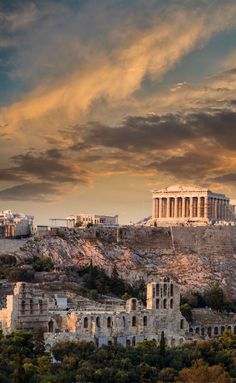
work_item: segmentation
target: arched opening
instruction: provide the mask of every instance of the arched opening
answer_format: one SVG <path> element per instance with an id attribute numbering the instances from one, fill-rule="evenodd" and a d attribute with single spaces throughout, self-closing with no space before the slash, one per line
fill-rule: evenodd
<path id="1" fill-rule="evenodd" d="M 132 326 L 135 327 L 136 325 L 136 316 L 133 316 L 132 319 Z"/>
<path id="2" fill-rule="evenodd" d="M 173 309 L 173 299 L 171 299 L 170 302 L 170 308 Z"/>
<path id="3" fill-rule="evenodd" d="M 180 329 L 184 329 L 184 319 L 181 319 L 180 324 Z M 190 332 L 194 332 L 193 331 L 193 329 L 191 328 L 190 328 Z M 191 331 L 191 330 L 192 330 L 192 331 Z"/>
<path id="4" fill-rule="evenodd" d="M 88 319 L 86 316 L 84 319 L 84 327 L 83 325 L 84 328 L 88 328 Z"/>
<path id="5" fill-rule="evenodd" d="M 100 317 L 96 317 L 96 325 L 99 329 L 100 327 Z"/>
<path id="6" fill-rule="evenodd" d="M 227 329 L 231 331 L 231 326 L 228 326 Z"/>
<path id="7" fill-rule="evenodd" d="M 159 296 L 159 284 L 157 284 L 156 287 L 156 295 Z"/>
<path id="8" fill-rule="evenodd" d="M 170 287 L 170 295 L 173 296 L 173 292 L 174 288 L 173 290 L 173 284 L 171 284 Z"/>
<path id="9" fill-rule="evenodd" d="M 136 342 L 136 338 L 134 336 L 132 339 L 132 345 L 135 346 Z"/>
<path id="10" fill-rule="evenodd" d="M 211 337 L 212 335 L 212 328 L 210 327 L 208 327 L 207 332 L 208 336 Z"/>
<path id="11" fill-rule="evenodd" d="M 218 327 L 214 327 L 214 335 L 216 335 L 217 336 L 219 332 L 218 329 Z"/>
<path id="12" fill-rule="evenodd" d="M 53 333 L 54 331 L 54 324 L 53 320 L 50 320 L 48 323 L 48 329 L 49 333 Z"/>
<path id="13" fill-rule="evenodd" d="M 168 295 L 167 294 L 167 284 L 164 284 L 164 296 Z"/>
<path id="14" fill-rule="evenodd" d="M 111 328 L 111 322 L 112 324 L 111 320 L 111 317 L 108 317 L 107 320 L 107 327 L 110 328 Z"/>
<path id="15" fill-rule="evenodd" d="M 143 326 L 147 326 L 147 316 L 144 316 L 143 319 Z"/>
<path id="16" fill-rule="evenodd" d="M 156 309 L 159 309 L 159 304 L 160 306 L 159 300 L 160 299 L 156 299 Z"/>
<path id="17" fill-rule="evenodd" d="M 126 341 L 126 346 L 130 346 L 131 344 L 130 340 L 128 338 Z"/>
<path id="18" fill-rule="evenodd" d="M 167 307 L 167 302 L 165 298 L 163 301 L 163 308 L 166 309 Z"/>
<path id="19" fill-rule="evenodd" d="M 112 346 L 112 341 L 110 340 L 108 340 L 108 346 Z"/>
<path id="20" fill-rule="evenodd" d="M 223 326 L 221 326 L 221 334 L 223 334 L 225 329 L 225 327 Z"/>
<path id="21" fill-rule="evenodd" d="M 199 334 L 200 330 L 198 326 L 195 330 L 196 334 Z"/>
<path id="22" fill-rule="evenodd" d="M 137 307 L 136 300 L 137 299 L 132 299 L 131 306 L 131 310 L 134 311 L 135 311 Z"/>
<path id="23" fill-rule="evenodd" d="M 125 329 L 126 323 L 126 321 L 124 316 L 122 317 L 123 321 L 123 326 Z"/>
<path id="24" fill-rule="evenodd" d="M 190 333 L 193 333 L 193 328 L 190 328 L 189 331 Z M 180 328 L 181 328 L 181 322 L 180 322 Z M 181 320 L 182 321 L 182 320 Z"/>
<path id="25" fill-rule="evenodd" d="M 33 314 L 33 301 L 34 300 L 30 299 L 30 314 Z"/>
<path id="26" fill-rule="evenodd" d="M 201 335 L 204 336 L 205 334 L 205 329 L 203 327 L 201 330 Z"/>
<path id="27" fill-rule="evenodd" d="M 40 315 L 41 314 L 43 313 L 43 304 L 42 300 L 39 300 L 38 307 Z"/>
<path id="28" fill-rule="evenodd" d="M 25 302 L 26 301 L 22 300 L 21 305 L 21 314 L 24 315 L 25 313 Z"/>

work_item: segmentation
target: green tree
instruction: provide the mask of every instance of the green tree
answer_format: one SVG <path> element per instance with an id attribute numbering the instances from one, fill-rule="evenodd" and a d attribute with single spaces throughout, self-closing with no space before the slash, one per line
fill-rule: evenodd
<path id="1" fill-rule="evenodd" d="M 223 308 L 224 302 L 224 297 L 223 290 L 218 283 L 216 283 L 209 289 L 205 291 L 204 296 L 205 301 L 207 306 L 208 306 L 214 309 L 219 310 Z"/>

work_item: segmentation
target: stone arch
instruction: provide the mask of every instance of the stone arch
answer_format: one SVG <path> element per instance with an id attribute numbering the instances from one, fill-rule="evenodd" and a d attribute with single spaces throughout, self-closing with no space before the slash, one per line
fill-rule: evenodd
<path id="1" fill-rule="evenodd" d="M 96 327 L 100 328 L 100 318 L 98 315 L 96 318 Z"/>
<path id="2" fill-rule="evenodd" d="M 136 316 L 133 316 L 132 319 L 132 327 L 135 327 L 136 325 Z"/>
<path id="3" fill-rule="evenodd" d="M 53 333 L 55 329 L 54 328 L 54 323 L 52 319 L 50 319 L 50 321 L 48 323 L 48 331 L 49 333 Z"/>
<path id="4" fill-rule="evenodd" d="M 125 329 L 126 324 L 126 320 L 124 316 L 122 318 L 123 322 L 123 326 Z"/>
<path id="5" fill-rule="evenodd" d="M 168 284 L 164 283 L 164 296 L 167 296 L 167 285 Z"/>
<path id="6" fill-rule="evenodd" d="M 111 328 L 112 327 L 112 323 L 110 315 L 107 319 L 107 328 Z"/>
<path id="7" fill-rule="evenodd" d="M 136 342 L 136 338 L 137 337 L 133 336 L 132 341 L 132 346 L 135 346 Z"/>
<path id="8" fill-rule="evenodd" d="M 143 326 L 147 326 L 147 317 L 146 314 L 143 318 Z"/>
<path id="9" fill-rule="evenodd" d="M 85 317 L 83 322 L 84 322 L 83 326 L 84 328 L 88 328 L 88 317 Z"/>

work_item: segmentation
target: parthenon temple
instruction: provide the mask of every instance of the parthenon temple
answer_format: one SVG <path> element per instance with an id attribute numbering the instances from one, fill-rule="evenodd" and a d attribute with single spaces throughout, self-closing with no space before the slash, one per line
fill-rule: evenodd
<path id="1" fill-rule="evenodd" d="M 224 221 L 227 222 L 234 220 L 233 207 L 230 203 L 230 199 L 223 194 L 213 192 L 208 189 L 194 186 L 176 185 L 159 190 L 152 190 L 153 208 L 152 218 L 153 222 L 159 225 L 166 224 L 185 224 L 189 223 L 196 224 L 206 224 Z"/>

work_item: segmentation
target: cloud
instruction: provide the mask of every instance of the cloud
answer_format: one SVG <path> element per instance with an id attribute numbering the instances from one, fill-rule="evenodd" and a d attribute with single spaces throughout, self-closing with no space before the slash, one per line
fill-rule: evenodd
<path id="1" fill-rule="evenodd" d="M 11 187 L 0 190 L 0 199 L 4 201 L 33 201 L 40 202 L 45 201 L 43 202 L 48 202 L 52 201 L 53 195 L 58 196 L 59 191 L 56 187 L 49 183 L 26 183 L 24 184 L 16 185 Z"/>
<path id="2" fill-rule="evenodd" d="M 46 62 L 49 69 L 50 81 L 47 76 L 47 70 L 43 72 L 44 81 L 39 81 L 40 85 L 36 85 L 34 89 L 24 95 L 22 99 L 2 109 L 1 114 L 4 120 L 10 124 L 8 129 L 15 129 L 32 121 L 39 120 L 49 115 L 59 119 L 61 115 L 72 121 L 85 113 L 94 103 L 103 99 L 111 105 L 119 101 L 125 100 L 141 87 L 144 78 L 148 76 L 154 80 L 160 79 L 186 55 L 198 46 L 204 44 L 216 33 L 234 26 L 236 17 L 236 6 L 232 3 L 219 6 L 209 12 L 202 9 L 195 11 L 181 8 L 152 15 L 144 27 L 138 27 L 135 23 L 124 27 L 122 37 L 118 39 L 118 44 L 111 50 L 108 41 L 104 49 L 96 49 L 96 43 L 84 42 L 78 38 L 77 49 L 71 48 L 72 56 L 68 53 L 69 61 L 63 57 L 67 65 L 67 71 L 65 75 L 65 67 L 61 68 L 61 77 L 60 73 L 60 63 L 56 67 L 56 79 L 52 74 L 55 58 L 53 54 L 43 58 Z M 69 29 L 70 37 L 72 30 L 76 35 L 76 25 L 80 25 L 76 16 L 70 21 L 74 29 Z M 64 28 L 65 36 L 58 31 L 63 45 L 67 36 Z M 118 30 L 121 34 L 122 22 Z M 40 26 L 44 37 L 44 27 Z M 46 25 L 46 32 L 49 32 L 48 25 Z M 114 40 L 112 33 L 110 42 Z M 36 43 L 37 55 L 39 47 Z M 85 60 L 81 58 L 83 51 Z M 78 59 L 76 52 L 80 52 Z M 126 34 L 126 39 L 122 38 Z"/>

